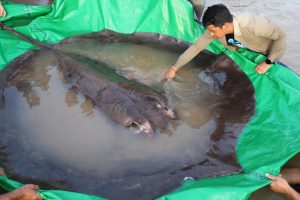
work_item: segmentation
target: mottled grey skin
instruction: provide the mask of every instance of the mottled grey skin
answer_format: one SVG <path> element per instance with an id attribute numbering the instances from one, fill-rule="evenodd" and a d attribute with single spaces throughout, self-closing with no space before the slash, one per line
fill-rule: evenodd
<path id="1" fill-rule="evenodd" d="M 77 88 L 85 95 L 89 97 L 93 100 L 97 107 L 101 108 L 110 118 L 119 124 L 126 127 L 132 126 L 137 127 L 140 132 L 151 134 L 155 131 L 156 128 L 166 128 L 171 119 L 175 119 L 175 115 L 166 105 L 166 100 L 163 96 L 153 93 L 145 93 L 141 91 L 136 91 L 134 87 L 130 87 L 130 83 L 125 87 L 121 87 L 121 85 L 112 83 L 90 70 L 80 64 L 70 57 L 64 54 L 59 50 L 54 47 L 36 40 L 13 29 L 0 22 L 0 27 L 23 39 L 28 41 L 38 46 L 46 49 L 53 53 L 59 59 L 59 67 L 67 81 Z M 0 91 L 0 99 L 3 105 L 3 91 Z M 103 63 L 101 67 L 110 68 Z"/>
<path id="2" fill-rule="evenodd" d="M 92 99 L 97 107 L 104 111 L 109 117 L 117 123 L 125 127 L 130 127 L 132 126 L 137 128 L 139 132 L 143 132 L 151 135 L 157 128 L 166 128 L 171 120 L 176 118 L 174 112 L 168 108 L 166 98 L 159 94 L 138 90 L 134 86 L 139 83 L 132 84 L 126 83 L 113 83 L 105 79 L 86 67 L 82 66 L 71 58 L 65 55 L 55 53 L 59 60 L 59 68 L 62 72 L 66 80 L 81 91 L 85 95 Z M 103 63 L 98 67 L 104 67 L 109 68 Z"/>

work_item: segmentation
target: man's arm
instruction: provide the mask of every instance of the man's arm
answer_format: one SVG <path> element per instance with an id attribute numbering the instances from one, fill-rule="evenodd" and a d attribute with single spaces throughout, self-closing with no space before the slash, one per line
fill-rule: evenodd
<path id="1" fill-rule="evenodd" d="M 177 61 L 174 66 L 177 70 L 181 68 L 181 67 L 185 65 L 189 62 L 201 52 L 213 39 L 209 34 L 209 31 L 205 31 L 203 35 L 192 45 L 182 54 L 179 57 Z"/>
<path id="2" fill-rule="evenodd" d="M 210 35 L 209 31 L 205 31 L 203 35 L 192 45 L 182 54 L 180 56 L 174 66 L 172 67 L 166 72 L 165 77 L 168 78 L 173 78 L 175 75 L 176 71 L 189 62 L 207 46 L 213 39 Z"/>
<path id="3" fill-rule="evenodd" d="M 249 26 L 248 30 L 252 32 L 253 32 L 254 35 L 271 40 L 272 42 L 269 51 L 270 51 L 267 58 L 269 62 L 265 61 L 264 61 L 258 64 L 255 70 L 256 72 L 260 74 L 264 74 L 270 68 L 271 64 L 271 62 L 273 62 L 280 59 L 283 55 L 285 51 L 286 47 L 286 33 L 278 26 L 270 21 L 270 20 L 263 16 L 256 16 L 251 23 L 251 26 Z"/>
<path id="4" fill-rule="evenodd" d="M 275 24 L 265 17 L 263 16 L 257 16 L 255 20 L 254 26 L 252 26 L 253 30 L 252 30 L 254 34 L 261 37 L 266 38 L 273 41 L 272 45 L 270 48 L 270 52 L 268 56 L 268 60 L 274 61 L 280 59 L 283 55 L 285 51 L 286 47 L 286 43 L 287 37 L 285 31 L 282 30 L 279 26 Z"/>
<path id="5" fill-rule="evenodd" d="M 181 68 L 181 67 L 185 65 L 189 62 L 205 48 L 205 47 L 214 39 L 210 36 L 209 31 L 205 31 L 203 35 L 192 45 L 182 54 L 180 56 L 174 66 L 177 70 Z"/>

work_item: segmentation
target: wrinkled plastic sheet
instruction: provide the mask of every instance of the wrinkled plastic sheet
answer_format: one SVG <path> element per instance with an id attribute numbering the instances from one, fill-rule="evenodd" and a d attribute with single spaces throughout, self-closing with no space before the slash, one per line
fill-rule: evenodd
<path id="1" fill-rule="evenodd" d="M 262 55 L 242 49 L 237 52 L 226 50 L 218 41 L 214 41 L 207 49 L 214 53 L 225 53 L 235 61 L 252 82 L 255 89 L 256 105 L 256 112 L 241 134 L 237 146 L 237 157 L 245 172 L 239 174 L 188 182 L 171 194 L 164 195 L 161 199 L 247 199 L 252 192 L 270 183 L 270 180 L 265 178 L 264 173 L 278 174 L 282 166 L 292 157 L 300 151 L 300 109 L 299 105 L 300 99 L 300 77 L 288 68 L 278 64 L 274 64 L 265 75 L 257 75 L 254 70 L 257 64 L 266 58 Z M 0 20 L 8 25 L 25 34 L 47 43 L 55 43 L 69 36 L 101 31 L 107 29 L 126 34 L 138 32 L 152 32 L 172 36 L 193 43 L 203 32 L 203 27 L 195 22 L 191 4 L 181 0 L 159 1 L 145 0 L 141 1 L 125 0 L 120 1 L 114 0 L 101 0 L 96 1 L 82 0 L 77 1 L 65 0 L 57 0 L 49 7 L 8 4 L 4 4 L 8 14 L 7 18 L 1 18 Z M 0 69 L 2 69 L 16 57 L 35 47 L 31 44 L 21 40 L 1 29 L 0 33 L 1 39 Z M 44 191 L 40 191 L 44 199 L 98 199 L 98 197 L 64 191 L 52 190 Z M 10 180 L 5 176 L 1 176 L 0 185 L 8 191 L 20 186 L 20 183 Z"/>

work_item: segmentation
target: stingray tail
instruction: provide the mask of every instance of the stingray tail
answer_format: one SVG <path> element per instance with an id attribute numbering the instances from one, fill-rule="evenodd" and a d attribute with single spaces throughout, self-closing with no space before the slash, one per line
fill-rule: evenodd
<path id="1" fill-rule="evenodd" d="M 0 22 L 0 27 L 5 30 L 6 30 L 22 39 L 27 41 L 37 46 L 45 48 L 50 50 L 54 49 L 51 46 L 37 40 L 31 37 L 25 35 L 5 25 L 4 23 Z"/>

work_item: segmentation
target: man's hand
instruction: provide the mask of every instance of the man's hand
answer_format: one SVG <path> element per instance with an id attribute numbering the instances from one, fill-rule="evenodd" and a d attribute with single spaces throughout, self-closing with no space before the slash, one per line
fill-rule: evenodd
<path id="1" fill-rule="evenodd" d="M 289 199 L 294 200 L 300 200 L 300 194 L 295 191 L 289 184 L 285 179 L 279 176 L 274 176 L 270 174 L 266 174 L 266 177 L 274 181 L 270 184 L 270 188 L 274 191 L 278 193 L 280 193 L 286 195 Z"/>
<path id="2" fill-rule="evenodd" d="M 266 177 L 274 181 L 270 184 L 271 189 L 276 192 L 283 194 L 287 194 L 291 188 L 287 181 L 281 177 L 279 176 L 275 176 L 270 174 L 266 174 Z"/>
<path id="3" fill-rule="evenodd" d="M 6 16 L 6 12 L 1 3 L 0 1 L 0 16 L 5 17 Z"/>
<path id="4" fill-rule="evenodd" d="M 0 200 L 42 200 L 41 196 L 35 191 L 39 188 L 37 185 L 29 184 L 27 184 L 10 192 L 2 195 L 0 195 Z"/>
<path id="5" fill-rule="evenodd" d="M 165 78 L 168 79 L 173 79 L 175 76 L 177 70 L 174 66 L 170 68 L 165 74 Z"/>
<path id="6" fill-rule="evenodd" d="M 255 68 L 256 73 L 261 74 L 263 74 L 267 72 L 271 65 L 272 64 L 266 64 L 266 62 L 264 61 L 262 62 L 261 63 L 257 65 L 256 70 Z"/>
<path id="7" fill-rule="evenodd" d="M 41 196 L 35 191 L 39 189 L 39 186 L 32 184 L 26 184 L 21 187 L 14 190 L 8 193 L 1 195 L 0 196 L 0 200 L 42 200 Z M 5 175 L 4 169 L 0 167 L 0 176 L 3 175 Z"/>

